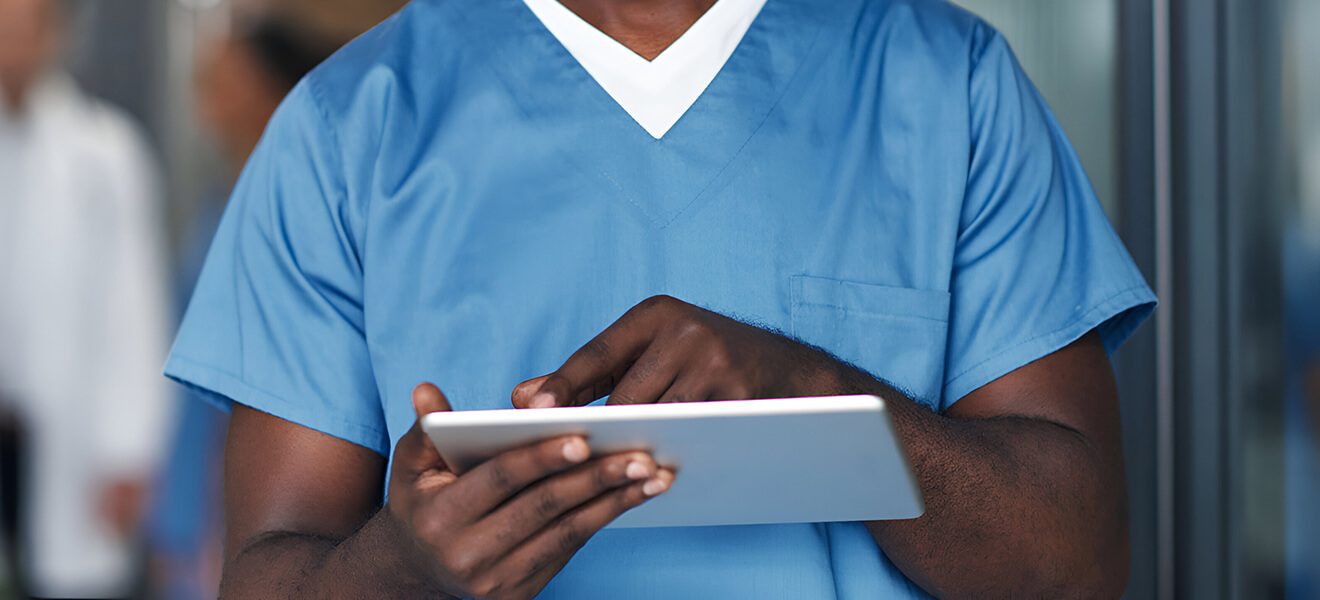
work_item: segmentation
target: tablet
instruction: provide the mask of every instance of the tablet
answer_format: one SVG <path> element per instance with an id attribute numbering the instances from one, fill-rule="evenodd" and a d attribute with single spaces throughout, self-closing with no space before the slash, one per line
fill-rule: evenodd
<path id="1" fill-rule="evenodd" d="M 672 489 L 617 518 L 609 527 L 631 528 L 857 521 L 918 518 L 925 510 L 922 497 L 883 400 L 873 395 L 760 400 L 452 412 L 426 414 L 421 425 L 447 463 L 461 473 L 504 451 L 559 435 L 580 434 L 588 439 L 594 457 L 629 450 L 649 450 L 658 463 L 676 471 Z"/>

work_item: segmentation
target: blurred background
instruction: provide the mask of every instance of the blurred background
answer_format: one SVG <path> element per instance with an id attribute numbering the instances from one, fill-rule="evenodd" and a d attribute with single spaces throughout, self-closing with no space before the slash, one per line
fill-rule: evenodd
<path id="1" fill-rule="evenodd" d="M 214 598 L 219 575 L 219 464 L 225 416 L 158 377 L 167 345 L 233 181 L 275 106 L 297 79 L 340 45 L 398 9 L 406 0 L 0 0 L 0 314 L 0 597 Z M 1122 392 L 1133 545 L 1129 598 L 1320 598 L 1320 271 L 1320 35 L 1320 0 L 956 0 L 1002 30 L 1070 135 L 1112 220 L 1162 301 L 1156 316 L 1114 358 Z"/>

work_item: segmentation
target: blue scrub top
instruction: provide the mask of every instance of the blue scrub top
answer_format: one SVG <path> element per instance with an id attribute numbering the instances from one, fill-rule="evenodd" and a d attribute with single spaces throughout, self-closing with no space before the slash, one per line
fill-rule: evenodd
<path id="1" fill-rule="evenodd" d="M 1071 146 L 1002 38 L 982 21 L 950 4 L 929 0 L 769 0 L 715 81 L 662 139 L 654 139 L 611 99 L 519 0 L 422 0 L 348 46 L 302 82 L 279 109 L 229 205 L 166 371 L 169 376 L 211 393 L 222 406 L 235 401 L 388 455 L 414 421 L 409 392 L 421 381 L 437 382 L 458 410 L 509 408 L 513 385 L 553 369 L 637 302 L 661 293 L 794 335 L 886 379 L 934 411 L 945 410 L 968 393 L 1097 329 L 1111 352 L 1149 315 L 1155 300 L 1105 217 Z M 584 547 L 546 589 L 542 598 L 907 598 L 925 595 L 887 560 L 861 523 L 603 531 Z"/>

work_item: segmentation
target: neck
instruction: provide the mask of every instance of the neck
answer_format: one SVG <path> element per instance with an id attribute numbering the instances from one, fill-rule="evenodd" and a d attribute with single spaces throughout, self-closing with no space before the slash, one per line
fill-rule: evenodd
<path id="1" fill-rule="evenodd" d="M 714 4 L 715 0 L 560 0 L 561 4 L 590 24 L 647 60 L 652 60 L 682 35 Z"/>

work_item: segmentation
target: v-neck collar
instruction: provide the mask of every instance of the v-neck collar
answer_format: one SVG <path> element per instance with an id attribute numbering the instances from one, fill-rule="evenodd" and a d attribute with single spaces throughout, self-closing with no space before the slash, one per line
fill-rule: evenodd
<path id="1" fill-rule="evenodd" d="M 559 42 L 521 0 L 467 0 L 461 11 L 469 38 L 476 51 L 487 56 L 531 124 L 553 140 L 587 172 L 593 173 L 658 227 L 666 227 L 698 199 L 755 134 L 789 86 L 823 28 L 830 3 L 816 3 L 809 0 L 768 0 L 722 69 L 680 119 L 659 139 L 653 138 L 626 113 Z"/>
<path id="2" fill-rule="evenodd" d="M 618 104 L 655 138 L 661 138 L 697 99 L 722 68 L 763 6 L 766 0 L 718 0 L 679 37 L 652 60 L 648 60 L 587 22 L 556 0 L 523 0 L 529 8 L 565 48 Z"/>

